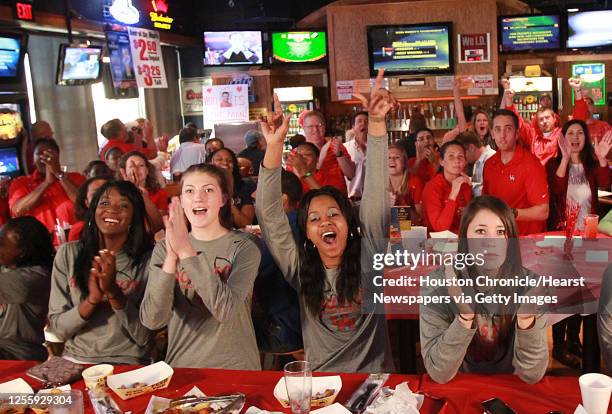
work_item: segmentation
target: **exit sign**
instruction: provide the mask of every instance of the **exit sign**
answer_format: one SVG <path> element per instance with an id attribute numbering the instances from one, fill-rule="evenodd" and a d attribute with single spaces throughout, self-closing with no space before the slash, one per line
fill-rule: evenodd
<path id="1" fill-rule="evenodd" d="M 23 0 L 19 0 L 14 2 L 14 12 L 16 20 L 30 21 L 30 22 L 34 21 L 33 5 L 32 1 Z"/>

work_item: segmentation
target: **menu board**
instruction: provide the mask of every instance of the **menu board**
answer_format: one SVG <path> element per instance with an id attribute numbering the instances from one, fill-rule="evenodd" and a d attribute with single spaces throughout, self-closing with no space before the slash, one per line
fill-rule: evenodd
<path id="1" fill-rule="evenodd" d="M 151 30 L 129 27 L 129 35 L 132 59 L 133 59 L 137 85 L 146 88 L 167 88 L 167 82 L 158 32 Z"/>

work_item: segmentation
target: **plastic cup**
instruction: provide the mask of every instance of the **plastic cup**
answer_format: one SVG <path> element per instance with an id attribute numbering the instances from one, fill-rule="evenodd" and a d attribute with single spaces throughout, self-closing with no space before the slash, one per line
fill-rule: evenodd
<path id="1" fill-rule="evenodd" d="M 596 239 L 597 235 L 597 230 L 598 222 L 599 218 L 597 214 L 589 214 L 584 217 L 584 222 L 583 239 Z"/>
<path id="2" fill-rule="evenodd" d="M 96 392 L 103 392 L 107 390 L 106 379 L 109 376 L 113 374 L 114 368 L 111 364 L 100 364 L 87 368 L 81 373 L 87 388 Z"/>
<path id="3" fill-rule="evenodd" d="M 606 414 L 607 412 L 612 392 L 612 379 L 606 375 L 597 373 L 590 373 L 579 376 L 579 382 L 582 399 L 582 405 L 588 414 Z"/>
<path id="4" fill-rule="evenodd" d="M 285 365 L 284 370 L 285 383 L 292 413 L 295 414 L 308 414 L 310 410 L 312 390 L 312 372 L 310 363 L 306 361 L 294 361 Z"/>

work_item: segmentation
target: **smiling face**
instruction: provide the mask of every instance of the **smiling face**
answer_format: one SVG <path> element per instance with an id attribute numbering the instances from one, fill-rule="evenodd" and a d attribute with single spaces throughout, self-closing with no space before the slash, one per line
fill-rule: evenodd
<path id="1" fill-rule="evenodd" d="M 443 168 L 445 173 L 454 175 L 458 175 L 465 171 L 464 170 L 466 165 L 465 151 L 463 147 L 459 145 L 450 145 L 445 150 L 443 159 L 440 160 L 440 164 Z"/>
<path id="2" fill-rule="evenodd" d="M 484 254 L 484 261 L 483 270 L 496 272 L 502 265 L 506 259 L 507 253 L 507 242 L 506 229 L 502 220 L 498 215 L 487 209 L 482 209 L 476 213 L 467 228 L 468 247 L 471 254 Z"/>
<path id="3" fill-rule="evenodd" d="M 573 124 L 568 127 L 565 136 L 569 143 L 571 148 L 571 153 L 575 153 L 577 154 L 581 152 L 584 147 L 585 143 L 585 134 L 583 129 L 580 124 Z"/>
<path id="4" fill-rule="evenodd" d="M 231 173 L 233 170 L 233 166 L 231 154 L 226 150 L 221 150 L 216 152 L 213 156 L 211 160 L 212 164 L 216 166 L 230 171 Z"/>
<path id="5" fill-rule="evenodd" d="M 121 195 L 119 191 L 115 188 L 111 187 L 105 193 L 100 196 L 95 213 L 95 219 L 97 227 L 104 236 L 123 236 L 128 234 L 129 229 L 133 216 L 133 206 L 128 197 Z"/>
<path id="6" fill-rule="evenodd" d="M 492 135 L 499 150 L 503 152 L 510 152 L 515 150 L 517 138 L 517 129 L 514 123 L 512 116 L 508 115 L 499 115 L 494 118 L 493 125 Z"/>
<path id="7" fill-rule="evenodd" d="M 310 142 L 316 145 L 320 148 L 325 144 L 325 124 L 319 116 L 315 115 L 309 115 L 304 120 L 304 134 L 306 138 L 307 142 Z"/>
<path id="8" fill-rule="evenodd" d="M 486 136 L 489 131 L 489 121 L 487 117 L 484 113 L 478 113 L 475 118 L 474 127 L 476 132 L 479 137 L 483 137 Z"/>
<path id="9" fill-rule="evenodd" d="M 213 175 L 200 172 L 192 172 L 183 177 L 182 182 L 181 201 L 181 205 L 189 222 L 191 223 L 192 229 L 201 229 L 209 227 L 210 225 L 219 223 L 219 213 L 221 209 L 228 200 L 228 196 L 225 195 L 218 180 Z"/>
<path id="10" fill-rule="evenodd" d="M 347 244 L 348 228 L 348 223 L 335 199 L 328 195 L 320 195 L 312 199 L 308 207 L 308 211 L 306 223 L 306 236 L 315 246 L 319 253 L 324 264 L 331 265 L 339 265 L 343 254 Z"/>
<path id="11" fill-rule="evenodd" d="M 396 176 L 403 175 L 405 170 L 406 161 L 404 152 L 396 148 L 389 148 L 388 153 L 388 158 L 389 176 Z"/>

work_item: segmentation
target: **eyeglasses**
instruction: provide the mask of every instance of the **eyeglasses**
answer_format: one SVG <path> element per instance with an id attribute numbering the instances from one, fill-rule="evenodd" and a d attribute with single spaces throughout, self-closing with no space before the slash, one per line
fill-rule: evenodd
<path id="1" fill-rule="evenodd" d="M 316 124 L 314 125 L 304 126 L 304 129 L 309 129 L 322 128 L 325 126 L 322 124 Z"/>

